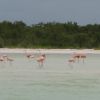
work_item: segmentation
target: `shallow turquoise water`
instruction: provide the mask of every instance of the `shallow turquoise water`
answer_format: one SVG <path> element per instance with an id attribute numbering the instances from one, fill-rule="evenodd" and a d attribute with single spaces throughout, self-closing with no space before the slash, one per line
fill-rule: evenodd
<path id="1" fill-rule="evenodd" d="M 82 60 L 78 63 L 78 62 L 75 63 L 70 66 L 67 61 L 69 57 L 69 55 L 65 54 L 57 54 L 45 55 L 47 56 L 46 59 L 44 66 L 40 68 L 38 65 L 38 64 L 34 59 L 30 60 L 27 59 L 24 55 L 25 54 L 7 54 L 10 56 L 14 58 L 14 60 L 12 63 L 8 62 L 2 63 L 4 62 L 0 62 L 0 100 L 99 100 L 100 98 L 100 55 L 88 54 L 84 64 Z"/>

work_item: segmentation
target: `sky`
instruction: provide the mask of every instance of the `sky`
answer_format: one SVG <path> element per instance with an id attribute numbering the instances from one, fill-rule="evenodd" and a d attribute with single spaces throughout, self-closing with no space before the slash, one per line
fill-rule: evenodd
<path id="1" fill-rule="evenodd" d="M 100 5 L 100 0 L 0 0 L 0 22 L 4 21 L 5 20 L 13 22 L 16 21 L 22 21 L 29 25 L 34 24 L 36 24 L 42 22 L 46 23 L 47 22 L 59 22 L 64 23 L 69 21 L 76 22 L 81 25 L 92 24 L 100 24 L 100 11 L 99 13 Z"/>

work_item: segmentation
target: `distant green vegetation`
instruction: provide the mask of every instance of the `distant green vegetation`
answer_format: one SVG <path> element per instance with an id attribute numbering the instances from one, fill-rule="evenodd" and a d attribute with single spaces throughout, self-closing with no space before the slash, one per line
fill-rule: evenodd
<path id="1" fill-rule="evenodd" d="M 25 22 L 20 21 L 12 22 L 14 23 L 7 21 L 2 21 L 4 22 L 0 22 L 0 48 L 6 47 L 13 48 L 98 48 L 96 49 L 100 48 L 100 25 L 98 24 L 94 24 L 92 25 L 90 24 L 83 26 L 78 25 L 76 22 L 59 23 L 55 22 L 42 23 L 36 24 L 29 26 L 24 23 Z"/>

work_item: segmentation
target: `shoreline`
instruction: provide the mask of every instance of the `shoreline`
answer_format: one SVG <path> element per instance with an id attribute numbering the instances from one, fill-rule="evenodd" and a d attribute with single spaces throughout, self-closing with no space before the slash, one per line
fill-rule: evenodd
<path id="1" fill-rule="evenodd" d="M 70 54 L 76 52 L 81 53 L 94 54 L 100 54 L 100 50 L 88 49 L 32 49 L 18 48 L 0 48 L 0 53 L 39 53 L 52 54 Z"/>

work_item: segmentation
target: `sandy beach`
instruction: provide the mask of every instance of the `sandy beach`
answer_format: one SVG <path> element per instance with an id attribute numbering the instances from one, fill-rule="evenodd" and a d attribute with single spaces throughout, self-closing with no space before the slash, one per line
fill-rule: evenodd
<path id="1" fill-rule="evenodd" d="M 13 49 L 9 48 L 0 48 L 0 53 L 26 53 L 24 52 L 31 53 L 40 53 L 51 54 L 55 53 L 54 54 L 58 53 L 56 54 L 68 54 L 76 52 L 81 53 L 81 52 L 84 53 L 88 53 L 86 54 L 90 53 L 95 54 L 100 54 L 100 50 L 88 49 L 27 49 L 21 48 L 23 49 L 17 48 L 11 48 Z"/>

